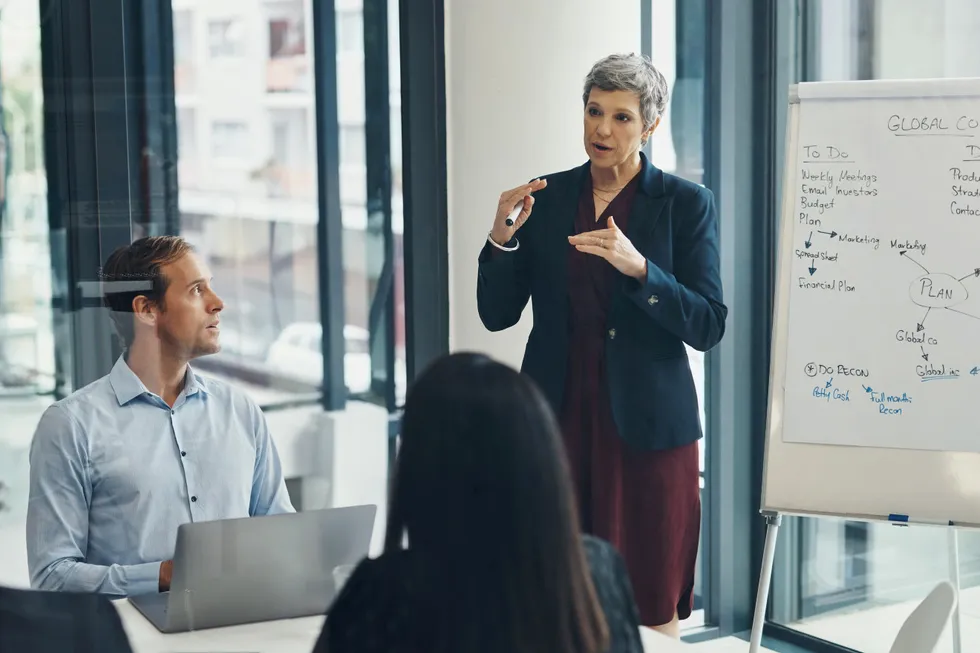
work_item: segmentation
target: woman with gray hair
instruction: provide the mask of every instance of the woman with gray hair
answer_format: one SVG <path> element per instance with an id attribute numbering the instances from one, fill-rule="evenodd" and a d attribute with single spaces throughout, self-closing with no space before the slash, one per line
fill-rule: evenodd
<path id="1" fill-rule="evenodd" d="M 501 194 L 491 230 L 479 256 L 477 296 L 481 320 L 490 331 L 506 330 L 517 322 L 530 298 L 533 312 L 533 328 L 526 346 L 521 370 L 537 382 L 560 418 L 584 530 L 611 542 L 622 554 L 633 582 L 642 623 L 675 636 L 691 611 L 700 525 L 699 440 L 702 436 L 697 395 L 684 343 L 705 352 L 722 340 L 727 315 L 720 276 L 718 221 L 712 192 L 654 167 L 641 150 L 659 124 L 669 96 L 665 79 L 647 58 L 631 55 L 611 55 L 597 62 L 586 77 L 583 96 L 583 142 L 588 161 L 578 167 L 539 178 Z"/>

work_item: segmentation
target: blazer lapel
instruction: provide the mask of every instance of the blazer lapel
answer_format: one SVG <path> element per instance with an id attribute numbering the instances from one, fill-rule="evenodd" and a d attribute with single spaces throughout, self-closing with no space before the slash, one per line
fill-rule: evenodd
<path id="1" fill-rule="evenodd" d="M 538 241 L 541 245 L 540 252 L 547 268 L 557 275 L 555 278 L 565 279 L 568 251 L 570 247 L 567 238 L 574 233 L 575 218 L 584 174 L 588 169 L 586 164 L 550 179 L 547 191 L 551 197 L 546 205 L 543 201 L 534 208 L 528 223 L 539 220 L 542 237 Z"/>
<path id="2" fill-rule="evenodd" d="M 641 173 L 640 187 L 634 197 L 629 219 L 625 231 L 626 235 L 638 250 L 642 250 L 653 234 L 667 200 L 664 189 L 663 173 L 649 162 L 645 155 L 641 153 L 642 168 Z"/>
<path id="3" fill-rule="evenodd" d="M 574 234 L 575 219 L 585 177 L 589 170 L 589 162 L 573 170 L 564 181 L 565 185 L 557 194 L 559 199 L 555 207 L 555 215 L 556 223 L 561 225 L 562 236 L 570 236 Z"/>

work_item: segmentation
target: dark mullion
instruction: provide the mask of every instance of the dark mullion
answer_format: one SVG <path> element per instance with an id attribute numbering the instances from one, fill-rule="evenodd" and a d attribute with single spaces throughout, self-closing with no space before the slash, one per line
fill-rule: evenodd
<path id="1" fill-rule="evenodd" d="M 431 362 L 449 350 L 447 165 L 446 151 L 445 42 L 443 0 L 404 0 L 400 3 L 399 20 L 402 103 L 403 162 L 405 222 L 405 269 L 407 376 L 409 382 Z"/>
<path id="2" fill-rule="evenodd" d="M 394 340 L 394 239 L 392 230 L 391 115 L 390 105 L 388 15 L 388 0 L 363 0 L 365 88 L 365 120 L 368 232 L 382 235 L 382 245 L 377 257 L 384 262 L 370 308 L 369 325 L 372 372 L 372 394 L 381 398 L 389 412 L 395 409 Z"/>
<path id="3" fill-rule="evenodd" d="M 317 150 L 318 212 L 317 236 L 320 322 L 322 326 L 323 386 L 322 405 L 326 411 L 339 410 L 346 406 L 347 392 L 344 380 L 344 364 L 345 346 L 343 330 L 345 319 L 342 223 L 339 170 L 340 166 L 338 113 L 336 16 L 334 0 L 317 0 L 312 2 L 314 71 L 315 117 Z"/>

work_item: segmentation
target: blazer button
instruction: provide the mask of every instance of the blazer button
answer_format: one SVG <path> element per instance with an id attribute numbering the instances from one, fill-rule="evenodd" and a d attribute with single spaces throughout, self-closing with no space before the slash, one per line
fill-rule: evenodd
<path id="1" fill-rule="evenodd" d="M 614 339 L 616 335 L 616 331 L 615 328 L 611 328 L 613 329 L 609 329 L 608 334 L 610 338 L 610 339 Z"/>
<path id="2" fill-rule="evenodd" d="M 659 299 L 656 295 L 651 295 L 647 300 L 649 305 L 653 305 L 657 303 L 658 303 Z"/>

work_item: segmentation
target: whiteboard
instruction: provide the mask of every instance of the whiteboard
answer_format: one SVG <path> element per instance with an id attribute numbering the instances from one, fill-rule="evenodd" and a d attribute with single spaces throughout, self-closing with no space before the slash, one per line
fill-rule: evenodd
<path id="1" fill-rule="evenodd" d="M 980 79 L 809 83 L 791 87 L 779 238 L 762 511 L 878 519 L 900 514 L 915 520 L 980 526 L 980 150 Z"/>

